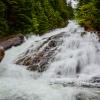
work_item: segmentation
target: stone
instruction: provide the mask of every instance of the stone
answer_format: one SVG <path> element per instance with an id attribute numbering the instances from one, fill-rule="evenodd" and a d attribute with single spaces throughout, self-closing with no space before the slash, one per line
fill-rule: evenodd
<path id="1" fill-rule="evenodd" d="M 47 39 L 47 40 L 42 43 L 35 52 L 32 50 L 30 50 L 33 52 L 28 52 L 28 50 L 21 55 L 23 56 L 19 56 L 16 60 L 15 63 L 20 65 L 24 65 L 28 67 L 26 68 L 31 71 L 35 71 L 42 72 L 47 70 L 48 66 L 48 64 L 49 64 L 53 61 L 55 56 L 55 52 L 57 48 L 62 42 L 62 38 L 64 35 L 64 33 L 61 33 L 57 34 L 48 38 Z M 32 49 L 32 45 L 31 48 Z"/>
<path id="2" fill-rule="evenodd" d="M 8 37 L 6 37 L 0 41 L 0 46 L 1 46 L 6 50 L 12 47 L 13 46 L 17 46 L 23 43 L 24 41 L 24 36 L 20 34 L 19 35 L 15 35 L 7 38 Z"/>
<path id="3" fill-rule="evenodd" d="M 1 62 L 5 55 L 5 51 L 3 47 L 0 47 L 0 62 Z"/>

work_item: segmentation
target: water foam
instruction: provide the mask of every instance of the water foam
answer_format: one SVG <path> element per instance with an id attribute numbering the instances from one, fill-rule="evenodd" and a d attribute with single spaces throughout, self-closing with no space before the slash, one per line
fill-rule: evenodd
<path id="1" fill-rule="evenodd" d="M 99 83 L 93 81 L 99 81 L 100 73 L 100 44 L 98 41 L 98 37 L 93 33 L 88 33 L 82 36 L 81 37 L 82 34 L 80 33 L 84 32 L 84 29 L 79 26 L 75 21 L 69 21 L 69 25 L 67 27 L 60 29 L 55 30 L 52 32 L 48 33 L 43 36 L 31 36 L 30 38 L 26 39 L 26 42 L 20 46 L 11 48 L 11 49 L 6 52 L 6 55 L 4 59 L 0 65 L 0 99 L 3 100 L 100 100 L 100 89 L 97 87 L 100 87 Z M 44 40 L 52 35 L 62 33 L 60 32 L 64 32 L 65 34 L 63 38 L 63 43 L 57 49 L 54 61 L 52 61 L 48 68 L 48 70 L 42 73 L 35 72 L 31 72 L 25 69 L 25 66 L 17 65 L 16 66 L 13 62 L 17 57 L 19 55 L 24 51 L 28 50 L 26 49 L 34 50 L 40 45 L 41 45 Z M 29 47 L 33 44 L 32 48 Z"/>

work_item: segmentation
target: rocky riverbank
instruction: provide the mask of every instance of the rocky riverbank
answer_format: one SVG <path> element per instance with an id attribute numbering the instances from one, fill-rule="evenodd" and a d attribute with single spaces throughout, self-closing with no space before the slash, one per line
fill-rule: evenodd
<path id="1" fill-rule="evenodd" d="M 19 35 L 14 35 L 6 37 L 0 38 L 0 46 L 2 47 L 6 50 L 12 47 L 12 46 L 16 46 L 22 44 L 24 41 L 24 36 L 21 34 L 17 34 Z"/>
<path id="2" fill-rule="evenodd" d="M 21 34 L 17 34 L 19 35 L 13 35 L 5 37 L 0 37 L 0 60 L 1 62 L 5 54 L 5 50 L 6 50 L 14 46 L 17 46 L 23 43 L 24 41 L 24 36 Z"/>

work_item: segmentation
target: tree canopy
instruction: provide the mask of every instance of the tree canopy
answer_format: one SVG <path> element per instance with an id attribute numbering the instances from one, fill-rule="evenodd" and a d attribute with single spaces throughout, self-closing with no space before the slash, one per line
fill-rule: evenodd
<path id="1" fill-rule="evenodd" d="M 100 31 L 100 0 L 79 0 L 79 2 L 78 6 L 76 10 L 76 18 L 79 23 L 83 26 L 84 26 L 86 30 L 95 30 Z"/>
<path id="2" fill-rule="evenodd" d="M 20 33 L 26 34 L 32 32 L 38 34 L 42 34 L 50 30 L 55 28 L 64 27 L 68 21 L 68 19 L 72 18 L 73 16 L 73 10 L 70 6 L 66 4 L 65 0 L 0 0 L 0 35 L 8 35 Z"/>

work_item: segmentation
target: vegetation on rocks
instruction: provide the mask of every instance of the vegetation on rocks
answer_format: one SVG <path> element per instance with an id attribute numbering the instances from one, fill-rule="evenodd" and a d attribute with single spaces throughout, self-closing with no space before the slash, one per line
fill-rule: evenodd
<path id="1" fill-rule="evenodd" d="M 76 19 L 79 23 L 80 25 L 84 26 L 86 30 L 89 30 L 94 31 L 95 30 L 100 31 L 100 0 L 78 0 L 79 2 L 78 6 L 76 10 Z"/>
<path id="2" fill-rule="evenodd" d="M 42 34 L 52 29 L 60 27 L 64 27 L 69 19 L 73 17 L 73 10 L 70 5 L 67 5 L 65 1 L 66 0 L 0 0 L 0 36 L 10 35 L 20 33 L 26 34 L 32 32 L 38 34 Z"/>

